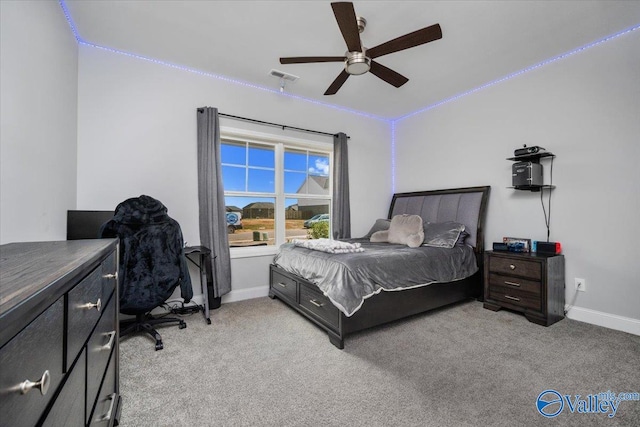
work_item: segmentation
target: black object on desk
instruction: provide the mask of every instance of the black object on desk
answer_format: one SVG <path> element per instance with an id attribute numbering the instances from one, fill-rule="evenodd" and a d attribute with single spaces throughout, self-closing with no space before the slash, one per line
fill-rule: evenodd
<path id="1" fill-rule="evenodd" d="M 210 315 L 210 306 L 217 309 L 219 305 L 214 297 L 213 290 L 213 279 L 210 253 L 211 253 L 210 249 L 204 246 L 188 246 L 183 249 L 187 260 L 194 264 L 199 269 L 200 275 L 201 290 L 204 297 L 204 309 L 203 313 L 207 324 L 211 324 Z"/>

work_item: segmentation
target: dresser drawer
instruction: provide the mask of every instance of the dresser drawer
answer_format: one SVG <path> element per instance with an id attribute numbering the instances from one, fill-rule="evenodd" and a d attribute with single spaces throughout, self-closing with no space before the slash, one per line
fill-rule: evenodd
<path id="1" fill-rule="evenodd" d="M 498 274 L 490 273 L 489 278 L 489 283 L 490 287 L 499 286 L 509 289 L 519 290 L 540 295 L 542 285 L 540 281 L 535 281 L 512 276 L 506 276 Z"/>
<path id="2" fill-rule="evenodd" d="M 68 370 L 76 357 L 80 352 L 82 348 L 96 324 L 100 316 L 103 307 L 102 294 L 102 270 L 100 266 L 95 269 L 73 289 L 68 294 L 68 313 L 67 336 L 67 347 L 66 366 Z"/>
<path id="3" fill-rule="evenodd" d="M 43 424 L 43 427 L 77 426 L 83 426 L 85 422 L 85 379 L 86 359 L 84 350 L 67 379 L 65 384 L 48 414 Z"/>
<path id="4" fill-rule="evenodd" d="M 318 316 L 329 325 L 334 327 L 338 327 L 339 321 L 339 310 L 331 302 L 331 301 L 318 290 L 311 287 L 312 285 L 300 284 L 300 305 Z"/>
<path id="5" fill-rule="evenodd" d="M 288 297 L 294 301 L 297 301 L 297 281 L 275 271 L 272 271 L 272 277 L 271 284 L 272 288 L 281 294 Z"/>
<path id="6" fill-rule="evenodd" d="M 108 302 L 115 289 L 117 285 L 117 275 L 116 256 L 114 251 L 102 264 L 102 303 L 105 304 Z"/>
<path id="7" fill-rule="evenodd" d="M 518 308 L 534 310 L 535 311 L 540 311 L 542 307 L 541 295 L 539 290 L 536 292 L 527 292 L 522 290 L 504 286 L 493 285 L 489 287 L 489 298 L 495 300 L 511 305 Z"/>
<path id="8" fill-rule="evenodd" d="M 36 424 L 59 385 L 63 376 L 64 301 L 63 296 L 0 349 L 0 426 L 32 426 Z M 42 387 L 36 386 L 30 389 L 23 389 L 29 382 L 40 382 L 42 379 Z"/>
<path id="9" fill-rule="evenodd" d="M 535 280 L 542 280 L 542 267 L 541 263 L 524 259 L 518 259 L 514 257 L 508 258 L 503 258 L 496 256 L 490 257 L 489 271 L 492 273 L 500 273 L 506 275 L 523 277 Z"/>
<path id="10" fill-rule="evenodd" d="M 117 345 L 115 303 L 112 299 L 103 311 L 102 316 L 96 328 L 88 341 L 87 350 L 87 382 L 86 386 L 87 390 L 86 412 L 87 418 L 91 414 L 102 380 L 104 374 L 113 348 Z"/>
<path id="11" fill-rule="evenodd" d="M 116 378 L 117 374 L 116 367 L 116 356 L 114 352 L 111 358 L 99 393 L 94 411 L 90 419 L 89 426 L 113 426 L 115 417 L 118 411 L 119 397 L 116 388 Z"/>

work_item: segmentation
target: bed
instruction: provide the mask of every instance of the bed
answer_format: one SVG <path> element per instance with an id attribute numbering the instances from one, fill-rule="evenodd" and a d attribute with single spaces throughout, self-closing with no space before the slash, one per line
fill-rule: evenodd
<path id="1" fill-rule="evenodd" d="M 284 244 L 270 268 L 270 281 L 269 296 L 280 300 L 327 332 L 330 343 L 343 350 L 345 337 L 349 334 L 471 298 L 483 300 L 482 265 L 484 246 L 483 228 L 490 187 L 485 186 L 394 194 L 388 213 L 388 219 L 401 215 L 419 215 L 424 222 L 437 223 L 452 221 L 463 224 L 468 235 L 463 244 L 450 249 L 417 247 L 413 248 L 398 245 L 369 243 L 367 239 L 354 239 L 349 241 L 363 246 L 364 251 L 356 254 L 329 254 Z M 353 301 L 338 300 L 332 288 L 334 277 L 326 272 L 335 270 L 341 273 L 346 267 L 353 287 L 345 291 L 356 295 Z M 371 270 L 387 256 L 392 257 L 391 263 L 400 264 L 405 273 L 393 275 L 393 282 L 379 287 L 380 279 Z M 439 274 L 428 280 L 419 280 L 414 273 L 430 263 L 442 267 Z M 472 257 L 473 269 L 467 266 L 468 273 L 459 273 L 457 263 L 469 264 Z M 449 281 L 438 280 L 439 277 L 455 277 Z M 436 261 L 428 261 L 431 255 Z"/>

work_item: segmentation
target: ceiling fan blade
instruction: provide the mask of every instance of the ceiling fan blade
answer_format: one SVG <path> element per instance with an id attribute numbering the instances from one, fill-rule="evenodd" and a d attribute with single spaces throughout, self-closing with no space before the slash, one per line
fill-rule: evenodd
<path id="1" fill-rule="evenodd" d="M 398 73 L 386 67 L 375 61 L 371 61 L 370 72 L 386 82 L 396 87 L 396 88 L 401 86 L 406 83 L 409 79 Z"/>
<path id="2" fill-rule="evenodd" d="M 344 39 L 350 52 L 356 51 L 360 52 L 362 50 L 358 27 L 357 23 L 357 19 L 353 5 L 351 2 L 335 2 L 331 4 L 335 17 Z"/>
<path id="3" fill-rule="evenodd" d="M 439 24 L 434 24 L 434 25 L 421 29 L 389 41 L 367 50 L 367 56 L 374 58 L 406 49 L 437 40 L 442 38 L 442 32 Z"/>
<path id="4" fill-rule="evenodd" d="M 316 57 L 288 57 L 280 58 L 280 63 L 283 64 L 310 63 L 329 62 L 342 62 L 346 59 L 344 56 L 320 56 Z"/>
<path id="5" fill-rule="evenodd" d="M 333 82 L 325 92 L 324 95 L 332 95 L 336 93 L 341 87 L 343 85 L 350 75 L 345 71 L 343 70 Z"/>

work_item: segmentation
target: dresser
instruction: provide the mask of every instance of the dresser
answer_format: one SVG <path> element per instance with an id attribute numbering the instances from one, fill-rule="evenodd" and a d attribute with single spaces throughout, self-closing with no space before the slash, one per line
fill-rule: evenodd
<path id="1" fill-rule="evenodd" d="M 96 239 L 67 241 L 12 243 L 0 246 L 0 427 L 42 426 L 116 426 L 120 408 L 119 381 L 117 254 L 117 239 Z"/>
<path id="2" fill-rule="evenodd" d="M 484 308 L 496 311 L 504 308 L 520 312 L 530 321 L 541 325 L 548 326 L 564 318 L 565 290 L 564 255 L 545 255 L 533 253 L 522 253 L 486 251 L 484 255 Z"/>

